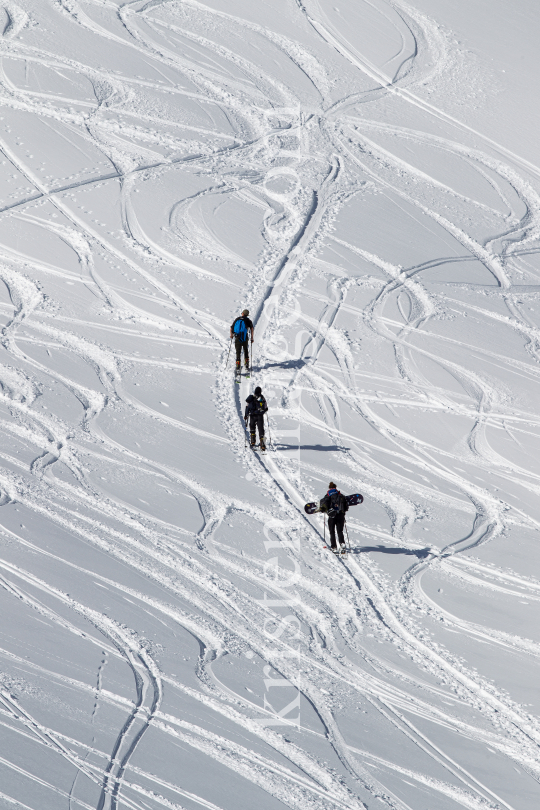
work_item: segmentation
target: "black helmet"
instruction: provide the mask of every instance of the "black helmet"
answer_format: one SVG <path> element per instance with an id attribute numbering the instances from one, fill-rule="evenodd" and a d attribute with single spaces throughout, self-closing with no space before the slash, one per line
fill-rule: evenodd
<path id="1" fill-rule="evenodd" d="M 247 403 L 251 403 L 255 398 L 253 395 L 249 395 L 247 399 L 246 400 Z"/>
<path id="2" fill-rule="evenodd" d="M 259 386 L 257 386 L 254 391 L 255 395 L 257 396 L 261 395 L 262 391 L 261 387 Z"/>

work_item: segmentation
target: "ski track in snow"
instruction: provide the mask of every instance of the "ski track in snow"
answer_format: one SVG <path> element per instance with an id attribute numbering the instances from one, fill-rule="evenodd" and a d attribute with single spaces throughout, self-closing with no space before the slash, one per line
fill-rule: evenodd
<path id="1" fill-rule="evenodd" d="M 527 704 L 527 684 L 537 680 L 540 645 L 531 611 L 540 600 L 540 577 L 531 554 L 540 529 L 537 396 L 540 373 L 539 275 L 540 219 L 539 168 L 446 110 L 440 84 L 454 67 L 451 45 L 439 25 L 402 0 L 377 0 L 339 8 L 315 0 L 280 0 L 280 20 L 245 3 L 151 0 L 121 3 L 110 0 L 29 0 L 2 4 L 0 146 L 4 196 L 0 201 L 1 348 L 0 369 L 0 591 L 6 626 L 0 651 L 1 805 L 22 808 L 261 808 L 532 809 L 538 804 L 540 721 Z M 351 554 L 330 560 L 321 516 L 306 517 L 302 504 L 322 496 L 331 477 L 347 492 L 362 491 L 366 502 L 348 513 Z M 245 305 L 253 313 L 256 337 L 252 379 L 234 385 L 228 325 Z M 264 457 L 245 448 L 243 408 L 252 384 L 261 384 L 270 402 L 270 448 Z M 368 27 L 376 21 L 379 50 L 346 19 L 352 7 Z M 302 573 L 292 587 L 268 574 L 279 563 Z M 524 537 L 514 568 L 504 556 Z M 284 706 L 301 706 L 299 727 Z"/>

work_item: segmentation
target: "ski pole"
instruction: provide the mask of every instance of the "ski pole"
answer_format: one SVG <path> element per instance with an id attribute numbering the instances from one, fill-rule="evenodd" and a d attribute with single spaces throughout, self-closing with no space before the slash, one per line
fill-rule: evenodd
<path id="1" fill-rule="evenodd" d="M 347 536 L 348 545 L 349 547 L 349 551 L 351 551 L 350 539 L 349 538 L 347 525 L 345 519 L 344 524 Z"/>
<path id="2" fill-rule="evenodd" d="M 227 368 L 230 356 L 231 346 L 232 348 L 232 342 L 233 338 L 231 337 L 230 341 L 229 350 L 227 358 L 226 367 L 224 368 Z"/>
<path id="3" fill-rule="evenodd" d="M 323 541 L 326 546 L 325 534 L 326 524 L 326 515 L 324 512 L 323 517 Z"/>
<path id="4" fill-rule="evenodd" d="M 269 443 L 273 448 L 275 451 L 275 448 L 272 441 L 271 436 L 268 413 L 266 414 L 267 418 L 267 425 L 268 431 Z"/>

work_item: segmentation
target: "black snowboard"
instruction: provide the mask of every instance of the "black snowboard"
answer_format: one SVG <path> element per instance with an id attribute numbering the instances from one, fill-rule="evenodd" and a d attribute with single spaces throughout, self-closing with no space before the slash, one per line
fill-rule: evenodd
<path id="1" fill-rule="evenodd" d="M 349 506 L 352 506 L 363 503 L 363 496 L 358 493 L 347 496 L 345 496 Z M 320 511 L 319 503 L 315 502 L 305 504 L 304 509 L 307 514 L 313 514 Z"/>

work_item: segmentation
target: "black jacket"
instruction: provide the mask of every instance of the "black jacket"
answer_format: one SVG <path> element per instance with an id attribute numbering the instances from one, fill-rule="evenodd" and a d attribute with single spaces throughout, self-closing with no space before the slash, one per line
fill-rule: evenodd
<path id="1" fill-rule="evenodd" d="M 262 415 L 268 411 L 267 403 L 264 396 L 255 397 L 254 395 L 250 395 L 246 400 L 247 403 L 244 417 L 247 421 L 248 416 L 253 416 Z"/>
<path id="2" fill-rule="evenodd" d="M 331 517 L 335 517 L 340 514 L 344 514 L 349 508 L 348 502 L 345 496 L 339 491 L 336 491 L 331 494 L 329 492 L 321 499 L 320 504 L 321 511 L 325 511 Z"/>

